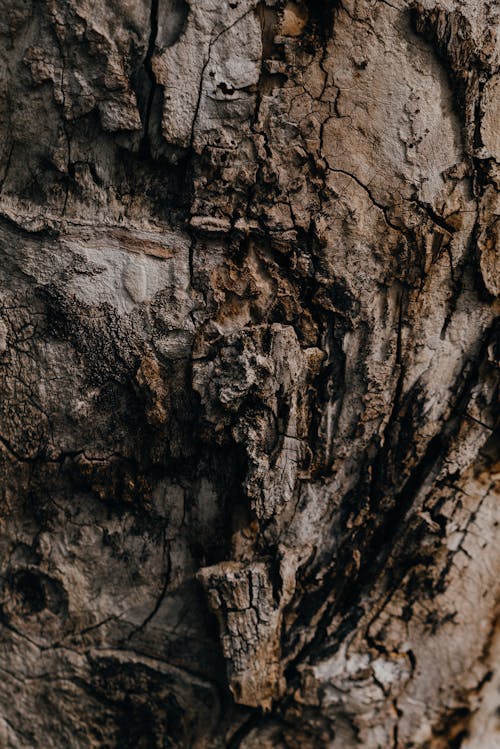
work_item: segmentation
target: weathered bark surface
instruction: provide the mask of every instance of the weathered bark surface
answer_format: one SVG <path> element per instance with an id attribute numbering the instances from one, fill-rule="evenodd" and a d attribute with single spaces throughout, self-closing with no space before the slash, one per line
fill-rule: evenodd
<path id="1" fill-rule="evenodd" d="M 480 0 L 308 0 L 5 0 L 1 3 L 0 388 L 1 523 L 0 528 L 0 747 L 61 747 L 399 748 L 408 747 L 483 749 L 499 746 L 500 629 L 496 629 L 500 556 L 498 385 L 500 87 L 497 1 Z"/>

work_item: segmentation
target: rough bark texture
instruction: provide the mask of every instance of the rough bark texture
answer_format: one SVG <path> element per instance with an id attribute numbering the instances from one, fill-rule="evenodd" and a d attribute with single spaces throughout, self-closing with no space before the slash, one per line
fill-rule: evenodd
<path id="1" fill-rule="evenodd" d="M 500 457 L 498 432 L 500 156 L 499 4 L 485 0 L 303 0 L 4 0 L 1 4 L 0 389 L 1 522 L 0 527 L 0 746 L 14 749 L 112 747 L 399 749 L 405 747 L 485 749 L 499 747 L 500 631 L 497 627 L 500 548 L 498 541 Z"/>

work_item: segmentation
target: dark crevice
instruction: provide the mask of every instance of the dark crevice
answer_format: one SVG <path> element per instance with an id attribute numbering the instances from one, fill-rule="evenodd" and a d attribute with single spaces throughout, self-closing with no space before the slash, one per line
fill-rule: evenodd
<path id="1" fill-rule="evenodd" d="M 309 16 L 308 26 L 313 32 L 316 35 L 325 43 L 332 37 L 334 21 L 334 11 L 340 4 L 338 0 L 306 0 Z"/>
<path id="2" fill-rule="evenodd" d="M 152 65 L 152 59 L 155 52 L 158 32 L 158 14 L 159 0 L 151 0 L 150 15 L 150 33 L 147 51 L 143 64 L 143 68 L 146 74 L 149 86 L 149 89 L 143 116 L 143 135 L 140 146 L 140 155 L 151 155 L 150 131 L 151 118 L 157 85 Z"/>
<path id="3" fill-rule="evenodd" d="M 456 229 L 437 213 L 429 203 L 418 200 L 414 201 L 425 210 L 431 221 L 442 229 L 449 234 L 455 234 Z"/>

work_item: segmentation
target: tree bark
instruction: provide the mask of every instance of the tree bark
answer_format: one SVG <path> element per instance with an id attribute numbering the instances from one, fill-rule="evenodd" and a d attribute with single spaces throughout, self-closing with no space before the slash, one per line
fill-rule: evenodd
<path id="1" fill-rule="evenodd" d="M 500 632 L 498 621 L 500 455 L 498 430 L 500 101 L 498 3 L 487 0 L 150 0 L 3 0 L 0 22 L 2 69 L 0 204 L 0 445 L 2 496 L 0 534 L 0 746 L 14 749 L 110 747 L 402 749 L 487 749 L 499 746 Z"/>

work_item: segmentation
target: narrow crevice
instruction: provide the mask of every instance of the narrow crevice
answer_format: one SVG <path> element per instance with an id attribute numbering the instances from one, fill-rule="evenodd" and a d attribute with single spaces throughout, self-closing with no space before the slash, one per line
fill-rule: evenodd
<path id="1" fill-rule="evenodd" d="M 5 160 L 5 165 L 4 169 L 3 174 L 0 180 L 0 195 L 2 192 L 10 169 L 12 158 L 13 151 L 14 151 L 15 142 L 14 139 L 11 143 L 7 157 Z"/>
<path id="2" fill-rule="evenodd" d="M 416 204 L 423 208 L 433 223 L 440 227 L 442 229 L 448 234 L 454 234 L 457 230 L 450 224 L 441 216 L 437 213 L 429 203 L 421 201 L 415 199 Z"/>
<path id="3" fill-rule="evenodd" d="M 152 60 L 155 52 L 158 33 L 158 14 L 159 0 L 151 0 L 150 15 L 150 32 L 147 51 L 143 64 L 143 68 L 146 74 L 149 85 L 149 89 L 145 107 L 143 122 L 143 135 L 140 146 L 140 150 L 141 154 L 152 155 L 151 151 L 150 134 L 151 117 L 157 84 L 152 65 Z"/>

